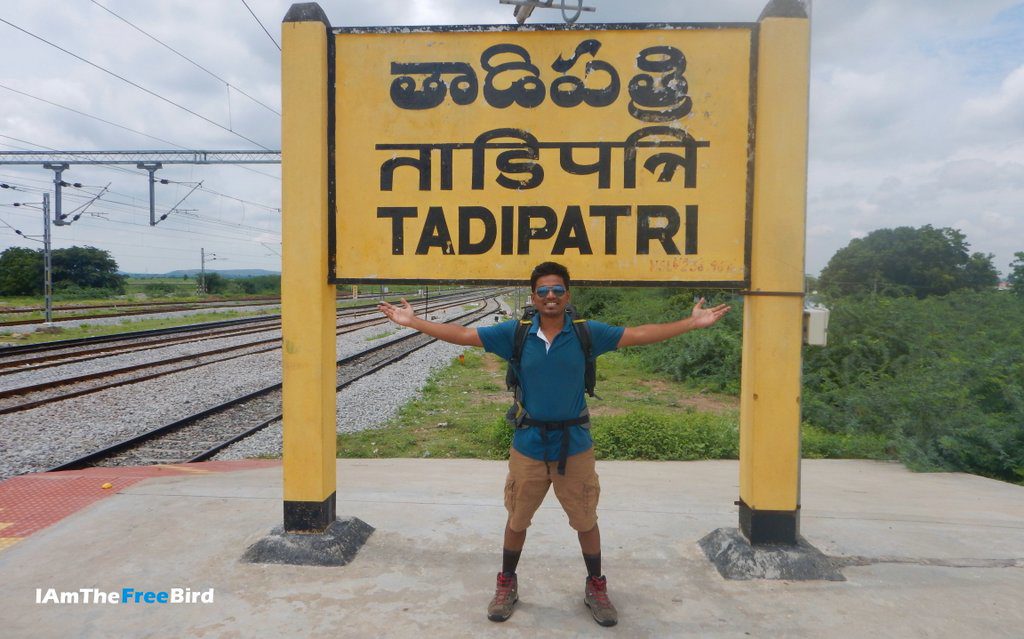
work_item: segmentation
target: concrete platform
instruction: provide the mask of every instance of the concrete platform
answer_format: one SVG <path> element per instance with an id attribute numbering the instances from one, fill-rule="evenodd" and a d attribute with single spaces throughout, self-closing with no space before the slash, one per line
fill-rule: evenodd
<path id="1" fill-rule="evenodd" d="M 802 534 L 815 547 L 844 561 L 845 582 L 725 581 L 704 556 L 696 541 L 715 528 L 736 526 L 737 462 L 600 462 L 604 566 L 621 624 L 611 629 L 597 627 L 582 604 L 583 567 L 576 539 L 552 495 L 534 521 L 519 569 L 521 600 L 513 617 L 502 625 L 488 622 L 484 613 L 499 565 L 504 513 L 501 498 L 505 469 L 501 461 L 403 460 L 339 460 L 338 515 L 359 517 L 377 529 L 352 563 L 337 569 L 239 563 L 243 551 L 281 521 L 281 467 L 170 475 L 132 483 L 0 552 L 0 632 L 5 637 L 567 637 L 590 636 L 645 637 L 1021 637 L 1024 633 L 1024 488 L 962 474 L 912 474 L 896 464 L 856 461 L 806 461 L 803 465 Z M 37 589 L 56 591 L 214 589 L 214 603 L 121 605 L 36 603 Z"/>

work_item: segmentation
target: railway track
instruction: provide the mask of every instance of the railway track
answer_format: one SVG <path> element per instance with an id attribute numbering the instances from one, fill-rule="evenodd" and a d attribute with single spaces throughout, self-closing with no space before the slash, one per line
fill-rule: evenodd
<path id="1" fill-rule="evenodd" d="M 53 402 L 65 400 L 129 384 L 136 383 L 162 376 L 242 357 L 274 351 L 280 349 L 280 336 L 210 349 L 202 352 L 175 356 L 138 364 L 84 374 L 0 391 L 0 415 L 22 411 Z M 338 335 L 387 322 L 375 313 L 372 318 L 340 325 L 336 332 Z M 466 303 L 468 297 L 460 296 L 436 307 L 439 310 Z M 274 330 L 279 326 L 249 331 L 253 333 Z M 153 348 L 149 342 L 141 348 Z M 479 299 L 480 294 L 476 293 L 474 298 Z M 78 359 L 90 359 L 86 356 Z"/>
<path id="2" fill-rule="evenodd" d="M 279 383 L 229 401 L 78 458 L 49 470 L 69 470 L 92 466 L 168 464 L 202 461 L 211 457 L 228 446 L 265 428 L 281 419 L 281 384 Z M 340 390 L 354 382 L 402 359 L 437 340 L 421 333 L 415 333 L 337 360 L 336 390 Z M 496 312 L 498 304 L 490 299 L 482 308 L 464 313 L 448 321 L 468 325 Z"/>
<path id="3" fill-rule="evenodd" d="M 193 339 L 200 340 L 207 331 L 216 335 L 218 330 L 242 330 L 246 326 L 257 326 L 270 322 L 275 329 L 280 327 L 280 315 L 275 314 L 185 325 L 167 328 L 125 332 L 112 335 L 53 341 L 44 343 L 8 346 L 0 346 L 0 375 L 4 374 L 3 370 L 27 364 L 39 364 L 60 359 L 63 354 L 76 354 L 92 352 L 96 354 L 144 349 L 161 343 L 160 339 L 189 341 L 189 335 L 194 335 Z M 349 306 L 339 309 L 338 316 L 343 317 L 376 312 L 377 300 L 365 304 Z M 430 301 L 441 302 L 473 295 L 480 291 L 457 291 L 431 297 Z M 409 297 L 414 306 L 423 298 Z"/>
<path id="4" fill-rule="evenodd" d="M 125 317 L 161 313 L 197 310 L 215 310 L 254 306 L 271 306 L 278 305 L 280 301 L 251 301 L 247 302 L 222 303 L 215 306 L 198 303 L 191 303 L 171 305 L 160 307 L 153 306 L 141 309 L 118 312 L 56 315 L 52 318 L 54 322 Z M 6 327 L 21 326 L 46 323 L 44 318 L 34 318 L 32 319 L 10 320 L 0 321 L 0 328 Z M 118 307 L 95 307 L 100 309 L 105 308 L 115 309 Z M 6 311 L 10 314 L 15 311 Z"/>
<path id="5" fill-rule="evenodd" d="M 174 301 L 120 302 L 112 304 L 63 305 L 53 308 L 53 318 L 54 322 L 94 319 L 102 319 L 160 313 L 197 310 L 229 309 L 242 306 L 272 306 L 280 304 L 280 298 L 269 296 L 254 296 L 238 298 L 209 300 Z M 12 320 L 3 319 L 4 316 L 19 315 L 44 312 L 44 308 L 39 306 L 17 307 L 0 306 L 0 328 L 44 323 L 44 317 Z M 336 296 L 339 301 L 352 300 L 351 294 L 340 293 Z M 437 297 L 452 293 L 448 290 L 436 292 Z M 91 313 L 89 311 L 108 311 Z"/>
<path id="6" fill-rule="evenodd" d="M 231 305 L 241 303 L 279 303 L 280 298 L 272 296 L 255 296 L 228 299 L 181 301 L 167 301 L 121 302 L 110 304 L 92 304 L 62 305 L 52 308 L 54 312 L 77 310 L 117 309 L 126 308 L 155 308 L 187 304 L 193 304 L 202 306 L 213 307 L 217 305 Z M 37 312 L 44 312 L 45 306 L 26 306 L 22 307 L 0 306 L 0 315 Z"/>
<path id="7" fill-rule="evenodd" d="M 50 366 L 176 344 L 275 330 L 280 328 L 280 315 L 266 315 L 255 317 L 185 325 L 177 327 L 122 333 L 111 335 L 7 347 L 0 347 L 0 376 L 23 370 L 36 370 Z M 342 319 L 367 314 L 376 314 L 376 302 L 369 304 L 345 307 L 338 310 L 337 316 Z M 431 300 L 437 302 L 471 298 L 480 293 L 464 291 Z M 414 298 L 413 305 L 422 309 L 424 303 Z"/>

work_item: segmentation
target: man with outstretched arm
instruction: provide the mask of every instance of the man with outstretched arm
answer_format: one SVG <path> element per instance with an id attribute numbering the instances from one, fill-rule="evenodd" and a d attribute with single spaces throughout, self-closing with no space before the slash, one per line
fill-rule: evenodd
<path id="1" fill-rule="evenodd" d="M 520 392 L 516 394 L 526 413 L 514 432 L 504 495 L 508 518 L 504 534 L 502 570 L 498 575 L 495 595 L 488 607 L 488 619 L 505 622 L 519 597 L 516 570 L 531 519 L 552 485 L 571 527 L 577 531 L 587 573 L 584 601 L 600 626 L 616 625 L 618 614 L 608 597 L 606 580 L 601 571 L 601 545 L 596 509 L 600 492 L 585 396 L 585 356 L 579 337 L 567 317 L 570 277 L 566 267 L 550 261 L 536 266 L 531 275 L 531 304 L 537 309 L 520 354 L 515 354 L 515 331 L 519 319 L 478 328 L 436 323 L 416 317 L 410 304 L 403 299 L 399 307 L 383 301 L 378 308 L 393 322 L 458 345 L 481 346 L 508 361 L 516 360 Z M 712 326 L 730 310 L 725 304 L 705 309 L 703 297 L 695 304 L 689 317 L 672 322 L 620 328 L 588 319 L 591 358 L 621 347 L 656 343 L 692 330 Z"/>

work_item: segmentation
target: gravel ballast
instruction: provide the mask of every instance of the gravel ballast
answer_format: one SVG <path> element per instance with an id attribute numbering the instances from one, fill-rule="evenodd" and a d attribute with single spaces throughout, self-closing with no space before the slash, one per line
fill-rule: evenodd
<path id="1" fill-rule="evenodd" d="M 206 366 L 1 416 L 3 444 L 0 448 L 0 480 L 16 475 L 48 469 L 119 441 L 174 421 L 187 415 L 281 381 L 280 351 L 276 350 Z M 338 430 L 343 432 L 379 427 L 394 415 L 404 403 L 417 396 L 432 371 L 447 365 L 466 348 L 444 343 L 434 343 L 414 353 L 399 362 L 345 388 L 338 396 Z M 279 423 L 223 451 L 217 458 L 224 459 L 279 455 L 282 446 Z M 337 352 L 339 358 L 358 352 L 383 340 L 390 341 L 413 331 L 386 324 L 367 328 L 338 337 Z M 458 306 L 437 319 L 464 312 Z M 396 332 L 383 338 L 371 339 L 391 330 Z M 483 322 L 492 323 L 493 314 Z"/>

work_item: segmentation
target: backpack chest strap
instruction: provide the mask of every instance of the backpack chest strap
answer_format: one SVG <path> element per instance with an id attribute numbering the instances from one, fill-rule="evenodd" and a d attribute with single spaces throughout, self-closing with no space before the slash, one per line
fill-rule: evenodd
<path id="1" fill-rule="evenodd" d="M 560 430 L 572 426 L 582 425 L 588 423 L 590 419 L 589 415 L 584 415 L 573 419 L 558 421 L 545 421 L 539 420 L 529 417 L 525 417 L 522 421 L 523 427 L 534 426 L 542 427 L 546 430 Z"/>

